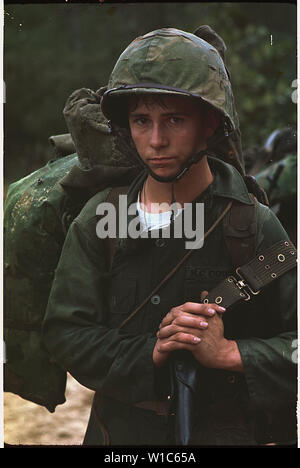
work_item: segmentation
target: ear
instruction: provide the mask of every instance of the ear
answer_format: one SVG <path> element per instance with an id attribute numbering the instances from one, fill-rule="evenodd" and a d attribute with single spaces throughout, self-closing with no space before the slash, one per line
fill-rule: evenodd
<path id="1" fill-rule="evenodd" d="M 209 109 L 207 112 L 206 119 L 205 117 L 206 131 L 206 138 L 208 138 L 212 136 L 215 132 L 220 122 L 220 117 L 218 113 L 212 109 Z"/>

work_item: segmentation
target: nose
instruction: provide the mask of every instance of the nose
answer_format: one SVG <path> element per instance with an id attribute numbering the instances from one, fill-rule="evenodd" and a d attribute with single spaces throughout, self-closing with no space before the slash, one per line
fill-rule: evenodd
<path id="1" fill-rule="evenodd" d="M 153 123 L 152 130 L 151 128 L 150 146 L 156 150 L 161 148 L 167 146 L 168 142 L 168 138 L 166 133 L 166 129 L 164 127 L 161 123 Z"/>

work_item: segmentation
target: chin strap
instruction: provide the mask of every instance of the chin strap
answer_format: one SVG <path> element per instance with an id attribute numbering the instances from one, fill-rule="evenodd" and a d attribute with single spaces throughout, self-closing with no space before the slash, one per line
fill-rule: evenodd
<path id="1" fill-rule="evenodd" d="M 144 165 L 148 172 L 156 181 L 161 182 L 176 182 L 182 178 L 186 173 L 192 165 L 197 163 L 202 159 L 204 155 L 208 153 L 207 149 L 201 151 L 195 155 L 189 158 L 189 159 L 185 164 L 184 168 L 182 169 L 176 174 L 174 176 L 166 177 L 159 176 L 156 174 L 145 164 Z"/>
<path id="2" fill-rule="evenodd" d="M 175 192 L 174 183 L 172 183 L 171 192 L 172 192 L 172 196 L 171 203 L 172 211 L 170 219 L 170 225 L 171 223 L 171 226 L 174 221 L 175 217 L 175 213 L 173 209 L 173 205 L 174 206 L 176 207 L 175 202 L 176 204 L 175 196 Z"/>

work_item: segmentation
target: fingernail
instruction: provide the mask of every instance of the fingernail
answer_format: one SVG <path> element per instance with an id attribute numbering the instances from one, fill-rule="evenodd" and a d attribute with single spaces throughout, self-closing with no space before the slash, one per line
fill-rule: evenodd
<path id="1" fill-rule="evenodd" d="M 196 343 L 198 343 L 202 340 L 198 337 L 194 336 L 193 341 Z"/>
<path id="2" fill-rule="evenodd" d="M 218 306 L 218 310 L 225 312 L 226 309 L 224 307 Z"/>
<path id="3" fill-rule="evenodd" d="M 215 314 L 215 310 L 211 308 L 207 308 L 209 309 L 207 311 L 209 315 L 214 315 Z"/>
<path id="4" fill-rule="evenodd" d="M 205 327 L 209 326 L 208 325 L 208 323 L 206 322 L 201 321 L 200 324 L 200 326 Z"/>

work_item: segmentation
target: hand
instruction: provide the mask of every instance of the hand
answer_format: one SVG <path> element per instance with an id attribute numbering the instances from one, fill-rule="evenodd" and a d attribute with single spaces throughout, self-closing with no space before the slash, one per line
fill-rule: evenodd
<path id="1" fill-rule="evenodd" d="M 218 313 L 224 313 L 225 309 L 215 304 L 203 304 L 188 302 L 180 306 L 171 309 L 162 321 L 157 334 L 157 341 L 153 353 L 153 358 L 154 364 L 158 367 L 163 366 L 169 357 L 171 352 L 181 349 L 189 350 L 193 352 L 195 346 L 201 342 L 202 334 L 206 332 L 209 327 L 209 321 Z M 202 292 L 202 299 L 208 293 Z"/>
<path id="2" fill-rule="evenodd" d="M 197 361 L 206 367 L 226 370 L 236 372 L 243 372 L 243 365 L 240 353 L 236 341 L 226 339 L 224 336 L 224 329 L 222 316 L 215 314 L 215 316 L 210 319 L 208 329 L 201 335 L 201 342 L 191 349 L 192 353 Z"/>
<path id="3" fill-rule="evenodd" d="M 239 350 L 236 341 L 225 339 L 224 334 L 223 317 L 216 313 L 210 320 L 210 325 L 208 329 L 208 333 L 206 333 L 201 337 L 203 338 L 197 347 L 192 348 L 192 352 L 196 360 L 206 367 L 223 369 L 225 370 L 237 372 L 244 372 L 243 364 Z M 208 293 L 207 291 L 203 291 L 201 295 L 201 301 L 205 298 Z"/>
<path id="4" fill-rule="evenodd" d="M 224 330 L 223 319 L 219 314 L 215 314 L 209 321 L 209 325 L 207 328 L 206 332 L 200 335 L 201 341 L 198 346 L 193 347 L 191 350 L 196 360 L 206 367 L 218 367 L 218 361 L 220 357 L 224 355 L 226 347 L 227 341 L 224 337 Z"/>

